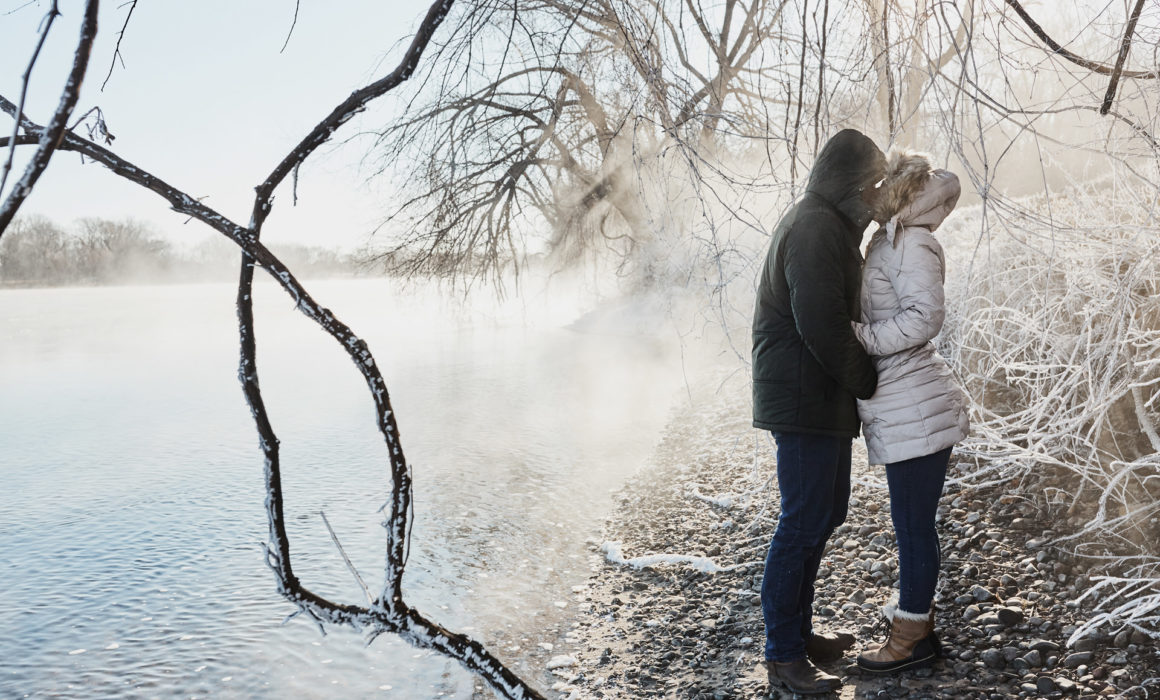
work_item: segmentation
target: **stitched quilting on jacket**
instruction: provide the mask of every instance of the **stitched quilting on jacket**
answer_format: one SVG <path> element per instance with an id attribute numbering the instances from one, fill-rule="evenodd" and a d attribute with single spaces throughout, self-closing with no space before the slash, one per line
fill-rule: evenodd
<path id="1" fill-rule="evenodd" d="M 926 181 L 911 202 L 885 227 L 876 232 L 868 245 L 861 286 L 862 323 L 854 325 L 857 336 L 873 358 L 878 374 L 878 387 L 872 398 L 857 401 L 870 464 L 889 464 L 937 452 L 962 440 L 969 432 L 966 398 L 943 358 L 936 351 L 932 341 L 940 331 L 945 317 L 944 294 L 945 260 L 941 246 L 932 234 L 955 206 L 960 190 L 957 178 L 949 172 L 937 170 L 923 176 Z"/>

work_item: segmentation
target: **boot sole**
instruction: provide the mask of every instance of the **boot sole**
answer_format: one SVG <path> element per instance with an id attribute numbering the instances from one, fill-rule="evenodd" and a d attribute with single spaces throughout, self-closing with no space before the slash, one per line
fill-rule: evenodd
<path id="1" fill-rule="evenodd" d="M 804 690 L 793 688 L 780 679 L 768 678 L 770 685 L 775 685 L 780 688 L 784 689 L 796 695 L 825 695 L 837 693 L 841 688 L 841 684 L 831 689 L 817 690 Z"/>
<path id="2" fill-rule="evenodd" d="M 930 666 L 939 658 L 935 653 L 920 659 L 907 659 L 896 662 L 879 664 L 872 662 L 865 662 L 860 657 L 857 661 L 857 666 L 861 669 L 868 672 L 878 674 L 890 674 L 900 672 L 906 670 L 926 667 Z"/>

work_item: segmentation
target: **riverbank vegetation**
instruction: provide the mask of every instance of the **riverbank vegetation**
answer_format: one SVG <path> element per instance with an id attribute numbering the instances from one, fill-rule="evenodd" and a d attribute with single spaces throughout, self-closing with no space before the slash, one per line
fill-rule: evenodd
<path id="1" fill-rule="evenodd" d="M 0 241 L 0 287 L 40 287 L 145 283 L 151 284 L 233 280 L 237 273 L 237 255 L 235 246 L 218 238 L 206 239 L 193 246 L 179 246 L 146 223 L 134 220 L 83 219 L 67 227 L 42 216 L 15 219 Z M 304 278 L 348 277 L 371 273 L 360 256 L 317 246 L 287 244 L 278 246 L 280 255 Z"/>

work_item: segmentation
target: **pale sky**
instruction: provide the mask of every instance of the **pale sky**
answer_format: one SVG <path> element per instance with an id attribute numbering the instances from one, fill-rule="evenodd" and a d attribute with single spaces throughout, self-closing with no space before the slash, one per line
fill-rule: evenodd
<path id="1" fill-rule="evenodd" d="M 120 46 L 125 66 L 116 66 L 105 90 L 101 91 L 129 2 L 107 0 L 101 4 L 98 36 L 74 119 L 94 106 L 100 106 L 115 139 L 111 150 L 244 225 L 248 222 L 255 187 L 308 131 L 352 91 L 391 71 L 409 36 L 427 10 L 427 2 L 352 0 L 335 1 L 301 0 L 296 27 L 284 52 L 280 52 L 294 19 L 295 0 L 140 0 Z M 290 179 L 278 190 L 274 210 L 263 230 L 269 245 L 282 241 L 348 248 L 359 246 L 390 205 L 390 184 L 369 187 L 358 165 L 369 143 L 365 140 L 342 147 L 325 145 L 301 168 L 297 207 L 291 207 Z M 161 198 L 91 162 L 82 166 L 78 154 L 58 152 L 20 213 L 43 214 L 66 226 L 80 217 L 133 218 L 147 221 L 176 241 L 199 241 L 217 233 L 170 210 Z M 82 0 L 60 0 L 61 11 L 33 72 L 25 113 L 38 123 L 45 124 L 58 103 L 79 34 Z M 47 0 L 0 0 L 0 93 L 17 103 L 22 75 L 35 47 L 38 27 L 50 4 Z M 357 117 L 337 134 L 338 140 L 381 125 L 391 114 L 382 107 Z M 31 147 L 22 148 L 9 183 L 19 176 Z M 0 131 L 9 136 L 13 122 L 0 113 Z"/>

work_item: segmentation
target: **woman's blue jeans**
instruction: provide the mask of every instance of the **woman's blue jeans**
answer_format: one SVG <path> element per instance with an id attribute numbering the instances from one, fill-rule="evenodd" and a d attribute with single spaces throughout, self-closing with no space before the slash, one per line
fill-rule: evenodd
<path id="1" fill-rule="evenodd" d="M 814 597 L 814 584 L 827 540 L 846 517 L 850 492 L 851 438 L 799 433 L 774 432 L 777 445 L 777 473 L 781 499 L 781 510 L 766 562 L 761 594 L 766 633 L 765 658 L 779 663 L 805 658 L 805 638 L 812 632 L 812 605 Z"/>
<path id="2" fill-rule="evenodd" d="M 935 524 L 935 517 L 952 449 L 949 447 L 936 453 L 886 465 L 887 478 L 891 502 L 891 515 L 898 547 L 900 572 L 899 595 L 899 608 L 907 613 L 925 614 L 930 610 L 940 567 L 940 551 Z"/>

